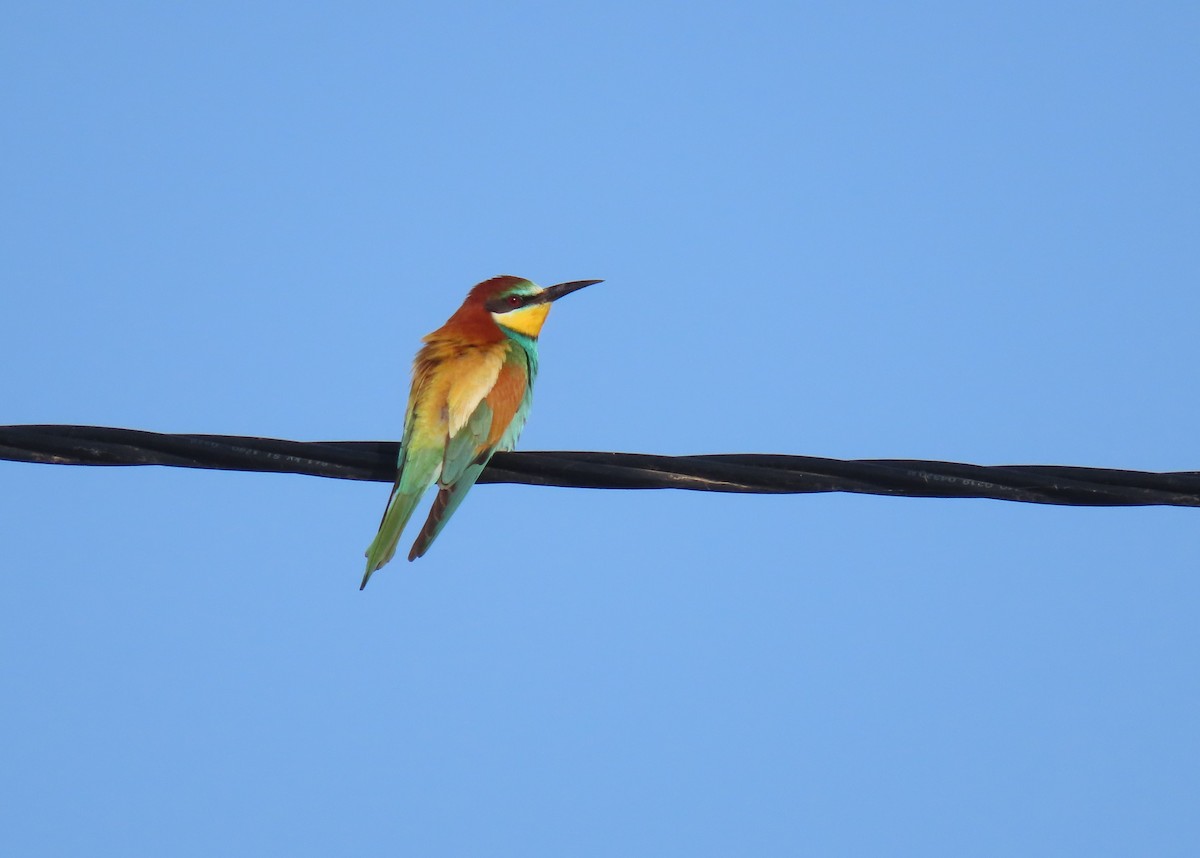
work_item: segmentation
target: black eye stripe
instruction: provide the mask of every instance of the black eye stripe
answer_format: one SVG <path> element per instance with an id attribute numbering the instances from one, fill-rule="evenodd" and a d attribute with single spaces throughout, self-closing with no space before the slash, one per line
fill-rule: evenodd
<path id="1" fill-rule="evenodd" d="M 490 312 L 497 313 L 502 313 L 509 312 L 527 305 L 534 300 L 537 296 L 519 295 L 514 294 L 491 299 L 487 304 L 487 308 Z"/>

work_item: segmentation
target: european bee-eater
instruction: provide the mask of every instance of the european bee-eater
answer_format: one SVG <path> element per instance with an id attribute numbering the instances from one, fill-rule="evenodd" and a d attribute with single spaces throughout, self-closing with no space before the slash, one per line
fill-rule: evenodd
<path id="1" fill-rule="evenodd" d="M 366 552 L 366 570 L 361 587 L 365 587 L 371 575 L 393 557 L 399 539 L 420 498 L 436 480 L 439 489 L 429 514 L 409 554 L 410 561 L 423 555 L 484 469 L 494 452 L 512 450 L 527 419 L 538 365 L 538 337 L 553 301 L 601 280 L 570 281 L 544 289 L 520 277 L 498 276 L 475 285 L 459 308 L 444 325 L 423 338 L 424 345 L 416 355 L 395 482 L 377 534 Z"/>

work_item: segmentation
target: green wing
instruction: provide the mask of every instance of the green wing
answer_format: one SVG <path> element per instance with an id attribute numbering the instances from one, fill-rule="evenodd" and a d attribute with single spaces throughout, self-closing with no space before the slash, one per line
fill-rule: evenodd
<path id="1" fill-rule="evenodd" d="M 484 469 L 496 449 L 484 447 L 490 434 L 493 420 L 493 410 L 486 400 L 481 401 L 464 426 L 450 439 L 446 449 L 441 475 L 438 481 L 439 489 L 428 516 L 408 556 L 410 561 L 423 556 Z"/>
<path id="2" fill-rule="evenodd" d="M 360 588 L 364 588 L 373 573 L 392 559 L 395 553 L 399 539 L 417 504 L 437 475 L 441 457 L 438 448 L 425 447 L 411 450 L 403 447 L 399 459 L 399 473 L 380 524 L 380 528 L 366 552 L 367 561 L 366 569 Z"/>

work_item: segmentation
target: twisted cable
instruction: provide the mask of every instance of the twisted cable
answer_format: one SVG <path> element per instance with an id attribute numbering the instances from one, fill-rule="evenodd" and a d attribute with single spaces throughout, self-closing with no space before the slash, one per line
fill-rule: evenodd
<path id="1" fill-rule="evenodd" d="M 553 451 L 496 453 L 478 482 L 607 489 L 679 489 L 725 492 L 786 494 L 834 491 L 911 497 L 988 498 L 1031 503 L 1089 506 L 1200 506 L 1200 471 L 1159 473 L 1083 467 L 1032 465 L 986 466 L 946 462 L 896 459 L 846 460 L 775 454 L 728 454 L 669 456 L 635 453 Z M 61 425 L 0 426 L 0 459 L 49 464 L 121 466 L 146 465 L 311 475 L 329 478 L 389 482 L 395 479 L 398 442 L 340 441 L 305 442 L 255 437 L 199 434 L 167 434 L 128 429 Z"/>

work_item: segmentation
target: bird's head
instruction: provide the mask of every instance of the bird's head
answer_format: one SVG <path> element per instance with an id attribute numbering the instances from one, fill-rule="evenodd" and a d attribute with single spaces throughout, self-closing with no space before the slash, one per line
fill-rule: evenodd
<path id="1" fill-rule="evenodd" d="M 533 338 L 537 337 L 549 311 L 551 303 L 564 296 L 590 285 L 603 282 L 599 280 L 570 281 L 545 288 L 540 287 L 528 280 L 511 276 L 500 276 L 481 283 L 475 288 L 492 318 L 502 328 Z"/>

